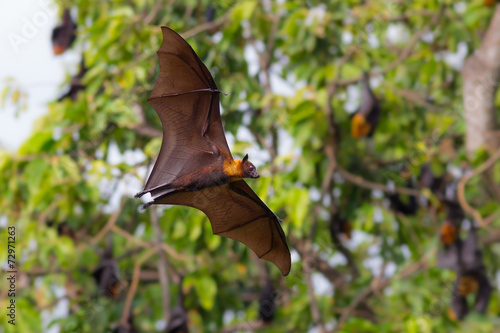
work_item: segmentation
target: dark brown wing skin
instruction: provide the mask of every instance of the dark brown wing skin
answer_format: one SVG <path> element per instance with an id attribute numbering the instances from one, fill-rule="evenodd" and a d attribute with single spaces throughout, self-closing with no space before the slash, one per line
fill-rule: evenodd
<path id="1" fill-rule="evenodd" d="M 288 275 L 291 265 L 291 259 L 284 232 L 281 227 L 279 218 L 269 209 L 243 180 L 213 187 L 209 187 L 196 192 L 177 192 L 155 200 L 155 203 L 183 205 L 193 207 L 201 210 L 208 216 L 214 234 L 236 240 L 248 246 L 259 258 L 267 260 L 275 264 L 284 276 Z"/>
<path id="2" fill-rule="evenodd" d="M 205 167 L 219 163 L 225 158 L 232 157 L 225 137 L 220 116 L 219 97 L 219 91 L 209 71 L 186 41 L 174 31 L 166 27 L 162 27 L 163 37 L 163 42 L 157 53 L 160 64 L 160 69 L 157 81 L 148 101 L 158 114 L 163 128 L 163 140 L 160 152 L 144 190 L 135 196 L 140 196 L 150 191 L 153 197 L 160 197 L 176 189 L 169 186 L 174 180 L 195 174 Z"/>

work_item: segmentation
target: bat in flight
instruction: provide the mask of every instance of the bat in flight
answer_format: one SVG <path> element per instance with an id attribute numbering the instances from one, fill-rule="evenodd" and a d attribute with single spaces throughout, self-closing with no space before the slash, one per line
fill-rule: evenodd
<path id="1" fill-rule="evenodd" d="M 166 27 L 162 27 L 163 41 L 157 53 L 160 65 L 159 76 L 148 101 L 158 114 L 163 128 L 162 145 L 157 160 L 142 192 L 137 193 L 135 197 L 140 197 L 149 192 L 154 200 L 142 206 L 146 208 L 153 204 L 183 205 L 196 208 L 204 212 L 209 219 L 214 234 L 236 240 L 248 246 L 259 258 L 267 260 L 275 264 L 284 276 L 288 275 L 291 265 L 291 259 L 285 235 L 280 225 L 280 220 L 259 198 L 243 179 L 260 177 L 254 165 L 248 161 L 248 154 L 241 160 L 233 159 L 226 140 L 220 115 L 219 96 L 221 92 L 217 87 L 209 71 L 186 41 L 174 31 Z"/>

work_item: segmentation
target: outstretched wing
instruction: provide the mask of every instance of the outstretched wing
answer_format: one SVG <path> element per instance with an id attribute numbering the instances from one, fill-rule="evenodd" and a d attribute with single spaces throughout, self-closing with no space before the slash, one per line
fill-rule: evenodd
<path id="1" fill-rule="evenodd" d="M 254 251 L 259 258 L 267 260 L 275 264 L 285 276 L 289 273 L 291 265 L 291 259 L 285 236 L 280 224 L 280 220 L 260 199 L 244 180 L 240 180 L 225 185 L 210 187 L 194 192 L 177 192 L 155 200 L 155 203 L 183 205 L 199 209 L 205 213 L 209 219 L 212 226 L 213 234 L 233 239 L 244 244 Z"/>
<path id="2" fill-rule="evenodd" d="M 220 159 L 219 152 L 226 157 L 231 155 L 224 133 L 220 116 L 219 97 L 219 91 L 209 71 L 186 41 L 174 31 L 166 27 L 162 27 L 163 37 L 163 42 L 157 53 L 160 65 L 159 75 L 155 86 L 148 101 L 160 117 L 163 129 L 163 140 L 159 155 L 143 191 L 136 196 L 140 196 L 149 191 L 153 197 L 158 197 L 172 191 L 166 189 L 171 182 L 178 178 L 191 174 L 204 167 L 214 163 L 214 159 Z"/>

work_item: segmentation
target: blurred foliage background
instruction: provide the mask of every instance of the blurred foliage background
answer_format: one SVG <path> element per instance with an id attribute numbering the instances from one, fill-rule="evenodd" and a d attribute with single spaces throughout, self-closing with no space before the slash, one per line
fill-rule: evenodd
<path id="1" fill-rule="evenodd" d="M 465 188 L 466 198 L 490 223 L 477 231 L 488 277 L 495 288 L 485 314 L 472 312 L 459 322 L 449 312 L 456 272 L 437 267 L 441 223 L 448 217 L 441 201 L 456 198 L 456 185 L 466 172 L 482 164 L 489 156 L 484 150 L 469 158 L 465 151 L 460 69 L 466 56 L 477 48 L 495 9 L 478 0 L 464 1 L 266 1 L 144 0 L 104 2 L 77 0 L 57 2 L 60 14 L 68 7 L 76 25 L 76 38 L 70 52 L 81 52 L 83 64 L 61 87 L 62 99 L 48 103 L 46 115 L 38 120 L 31 137 L 14 153 L 0 151 L 0 206 L 3 236 L 8 224 L 17 226 L 18 269 L 17 326 L 1 321 L 0 332 L 40 332 L 55 328 L 62 332 L 165 332 L 182 293 L 190 332 L 495 332 L 500 327 L 498 294 L 500 239 L 490 237 L 500 230 L 499 205 L 490 188 L 500 183 L 500 163 L 492 167 L 493 184 L 478 176 L 471 179 Z M 229 95 L 221 96 L 222 116 L 233 154 L 242 157 L 247 151 L 263 177 L 248 183 L 282 220 L 292 253 L 293 264 L 291 274 L 284 279 L 273 265 L 258 260 L 244 245 L 213 235 L 206 217 L 198 210 L 182 207 L 151 207 L 146 213 L 138 210 L 142 202 L 132 197 L 142 189 L 145 177 L 159 151 L 161 124 L 153 109 L 146 102 L 158 74 L 157 50 L 162 40 L 160 25 L 172 28 L 186 38 L 213 75 L 218 87 Z M 372 138 L 351 138 L 351 117 L 360 104 L 362 72 L 370 73 L 370 84 L 380 104 L 382 116 Z M 446 184 L 441 192 L 431 190 L 422 181 L 422 167 Z M 410 212 L 398 209 L 397 201 L 408 207 L 411 193 L 419 204 Z M 262 290 L 272 293 L 270 310 L 262 310 Z M 6 282 L 1 278 L 0 308 L 7 307 Z M 19 95 L 5 92 L 2 99 L 17 103 Z M 271 319 L 264 321 L 265 311 L 275 312 Z M 0 260 L 5 263 L 8 255 L 2 248 Z"/>

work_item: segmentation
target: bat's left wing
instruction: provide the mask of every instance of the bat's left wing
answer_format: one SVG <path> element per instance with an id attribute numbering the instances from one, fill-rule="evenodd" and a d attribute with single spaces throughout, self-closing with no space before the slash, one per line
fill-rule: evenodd
<path id="1" fill-rule="evenodd" d="M 199 191 L 189 192 L 175 192 L 157 200 L 157 203 L 183 205 L 196 208 L 204 212 L 210 220 L 214 234 L 233 239 L 246 245 L 260 258 L 270 261 L 278 267 L 284 276 L 288 275 L 291 267 L 291 259 L 285 236 L 280 224 L 280 220 L 260 199 L 244 180 L 241 180 L 227 184 L 206 188 Z"/>

